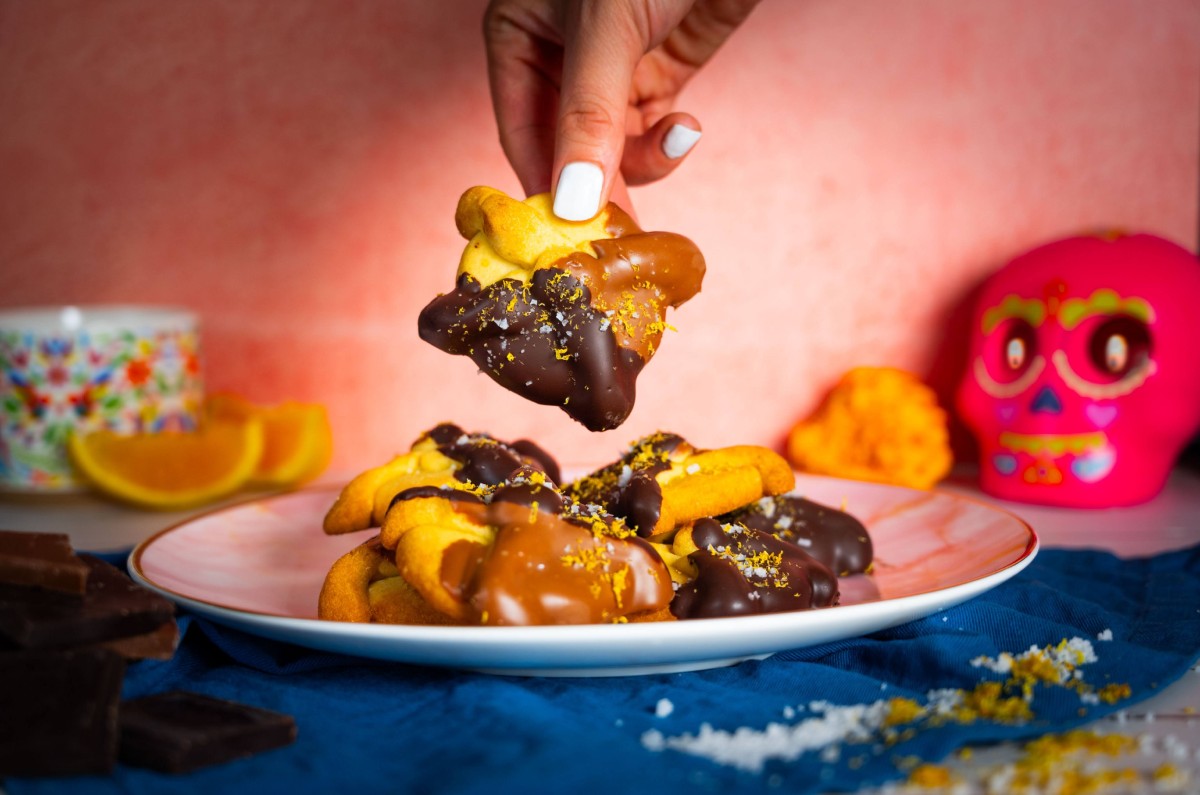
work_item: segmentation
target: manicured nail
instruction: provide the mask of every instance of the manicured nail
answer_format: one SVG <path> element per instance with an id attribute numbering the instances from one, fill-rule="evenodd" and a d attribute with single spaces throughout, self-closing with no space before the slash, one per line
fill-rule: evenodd
<path id="1" fill-rule="evenodd" d="M 599 166 L 591 162 L 577 161 L 565 165 L 561 171 L 554 197 L 553 210 L 555 215 L 564 220 L 571 221 L 587 221 L 596 216 L 600 209 L 600 202 L 605 175 Z"/>
<path id="2" fill-rule="evenodd" d="M 702 132 L 694 130 L 680 124 L 675 124 L 667 132 L 663 139 L 662 148 L 665 155 L 671 159 L 677 159 L 687 154 L 701 137 Z"/>

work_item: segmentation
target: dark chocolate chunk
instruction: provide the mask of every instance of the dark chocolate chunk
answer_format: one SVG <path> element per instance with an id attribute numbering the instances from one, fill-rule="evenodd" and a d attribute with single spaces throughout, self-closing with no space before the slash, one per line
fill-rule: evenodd
<path id="1" fill-rule="evenodd" d="M 20 651 L 0 653 L 0 776 L 58 776 L 109 773 L 115 765 L 118 736 L 118 707 L 125 663 L 117 654 L 99 648 L 60 651 Z"/>
<path id="2" fill-rule="evenodd" d="M 0 586 L 0 635 L 19 647 L 48 649 L 78 646 L 151 632 L 172 618 L 174 613 L 173 605 L 162 597 L 133 583 L 125 574 L 94 556 L 80 555 L 89 569 L 86 592 L 81 598 L 55 592 L 17 586 Z"/>
<path id="3" fill-rule="evenodd" d="M 556 483 L 560 482 L 560 470 L 554 458 L 536 444 L 528 440 L 506 443 L 482 433 L 469 434 L 458 426 L 450 423 L 442 423 L 424 434 L 437 445 L 439 452 L 462 465 L 455 475 L 457 480 L 483 485 L 498 485 L 523 466 L 531 466 L 543 472 Z"/>
<path id="4" fill-rule="evenodd" d="M 131 700 L 121 705 L 120 722 L 120 761 L 126 764 L 172 773 L 184 772 L 245 757 L 293 743 L 298 731 L 293 718 L 284 714 L 186 691 L 174 691 Z"/>
<path id="5" fill-rule="evenodd" d="M 0 583 L 23 586 L 30 586 L 80 595 L 85 592 L 89 567 L 75 555 L 68 536 L 64 534 L 27 532 L 0 530 Z"/>
<path id="6" fill-rule="evenodd" d="M 508 445 L 527 460 L 531 460 L 540 464 L 541 468 L 553 482 L 557 484 L 562 482 L 561 472 L 557 461 L 546 451 L 529 439 L 519 439 Z"/>
<path id="7" fill-rule="evenodd" d="M 504 279 L 483 287 L 467 273 L 460 276 L 454 291 L 433 300 L 421 311 L 418 331 L 422 339 L 451 354 L 468 356 L 498 384 L 535 403 L 558 406 L 590 430 L 606 430 L 619 426 L 634 408 L 636 378 L 646 362 L 637 352 L 618 346 L 607 317 L 590 306 L 590 292 L 582 283 L 558 269 L 545 268 L 535 272 L 528 284 L 516 279 Z M 565 317 L 558 333 L 547 333 L 546 313 Z M 500 327 L 493 322 L 494 317 L 502 320 Z"/>
<path id="8" fill-rule="evenodd" d="M 671 613 L 682 620 L 793 611 L 836 605 L 838 601 L 838 582 L 832 571 L 798 547 L 769 534 L 739 525 L 724 525 L 713 519 L 708 518 L 695 521 L 691 533 L 697 549 L 687 559 L 695 565 L 698 573 L 695 579 L 679 588 L 670 606 Z"/>
<path id="9" fill-rule="evenodd" d="M 680 436 L 671 433 L 657 432 L 634 442 L 620 459 L 565 486 L 563 492 L 582 503 L 593 503 L 622 518 L 642 535 L 649 535 L 661 517 L 662 492 L 656 478 L 658 474 L 670 468 L 670 457 L 677 448 L 687 443 Z"/>
<path id="10" fill-rule="evenodd" d="M 145 659 L 168 660 L 172 658 L 179 641 L 179 629 L 175 619 L 170 619 L 155 630 L 146 633 L 104 641 L 96 645 L 114 652 L 127 660 L 140 660 Z"/>
<path id="11" fill-rule="evenodd" d="M 873 561 L 873 545 L 866 527 L 855 517 L 845 512 L 804 498 L 786 495 L 765 498 L 718 518 L 721 522 L 738 523 L 775 535 L 800 547 L 840 575 L 866 572 Z"/>

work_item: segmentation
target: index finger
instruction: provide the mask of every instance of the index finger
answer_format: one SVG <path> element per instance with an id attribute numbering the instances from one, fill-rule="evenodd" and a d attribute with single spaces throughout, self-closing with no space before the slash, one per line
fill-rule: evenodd
<path id="1" fill-rule="evenodd" d="M 485 16 L 484 28 L 490 90 L 502 148 L 527 195 L 550 191 L 557 118 L 558 86 L 556 75 L 561 73 L 561 45 L 553 40 L 554 33 L 548 28 L 535 33 L 529 29 L 530 20 L 518 21 L 511 16 L 511 7 L 501 3 L 491 3 Z"/>

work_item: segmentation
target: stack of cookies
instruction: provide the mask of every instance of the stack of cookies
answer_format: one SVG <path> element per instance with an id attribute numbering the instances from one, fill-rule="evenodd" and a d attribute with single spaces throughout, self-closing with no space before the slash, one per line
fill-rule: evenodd
<path id="1" fill-rule="evenodd" d="M 407 453 L 350 481 L 326 516 L 325 531 L 338 534 L 377 526 L 379 531 L 333 564 L 322 589 L 318 611 L 321 618 L 359 622 L 488 625 L 569 624 L 707 618 L 812 609 L 838 603 L 838 576 L 866 571 L 871 563 L 871 543 L 866 529 L 850 515 L 788 494 L 796 482 L 785 459 L 767 448 L 747 445 L 700 451 L 675 434 L 657 433 L 635 442 L 620 459 L 582 478 L 559 485 L 557 463 L 537 445 L 527 441 L 508 443 L 445 423 L 423 434 Z"/>

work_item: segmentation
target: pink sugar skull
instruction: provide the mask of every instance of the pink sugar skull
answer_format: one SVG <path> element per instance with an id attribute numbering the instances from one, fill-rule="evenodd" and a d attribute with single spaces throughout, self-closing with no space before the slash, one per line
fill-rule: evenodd
<path id="1" fill-rule="evenodd" d="M 979 441 L 982 489 L 1002 499 L 1075 507 L 1125 506 L 1148 500 L 1160 491 L 1180 450 L 1200 425 L 1200 261 L 1188 251 L 1159 237 L 1141 235 L 1073 237 L 1032 250 L 1003 267 L 985 284 L 974 314 L 970 358 L 956 397 L 960 414 Z"/>

